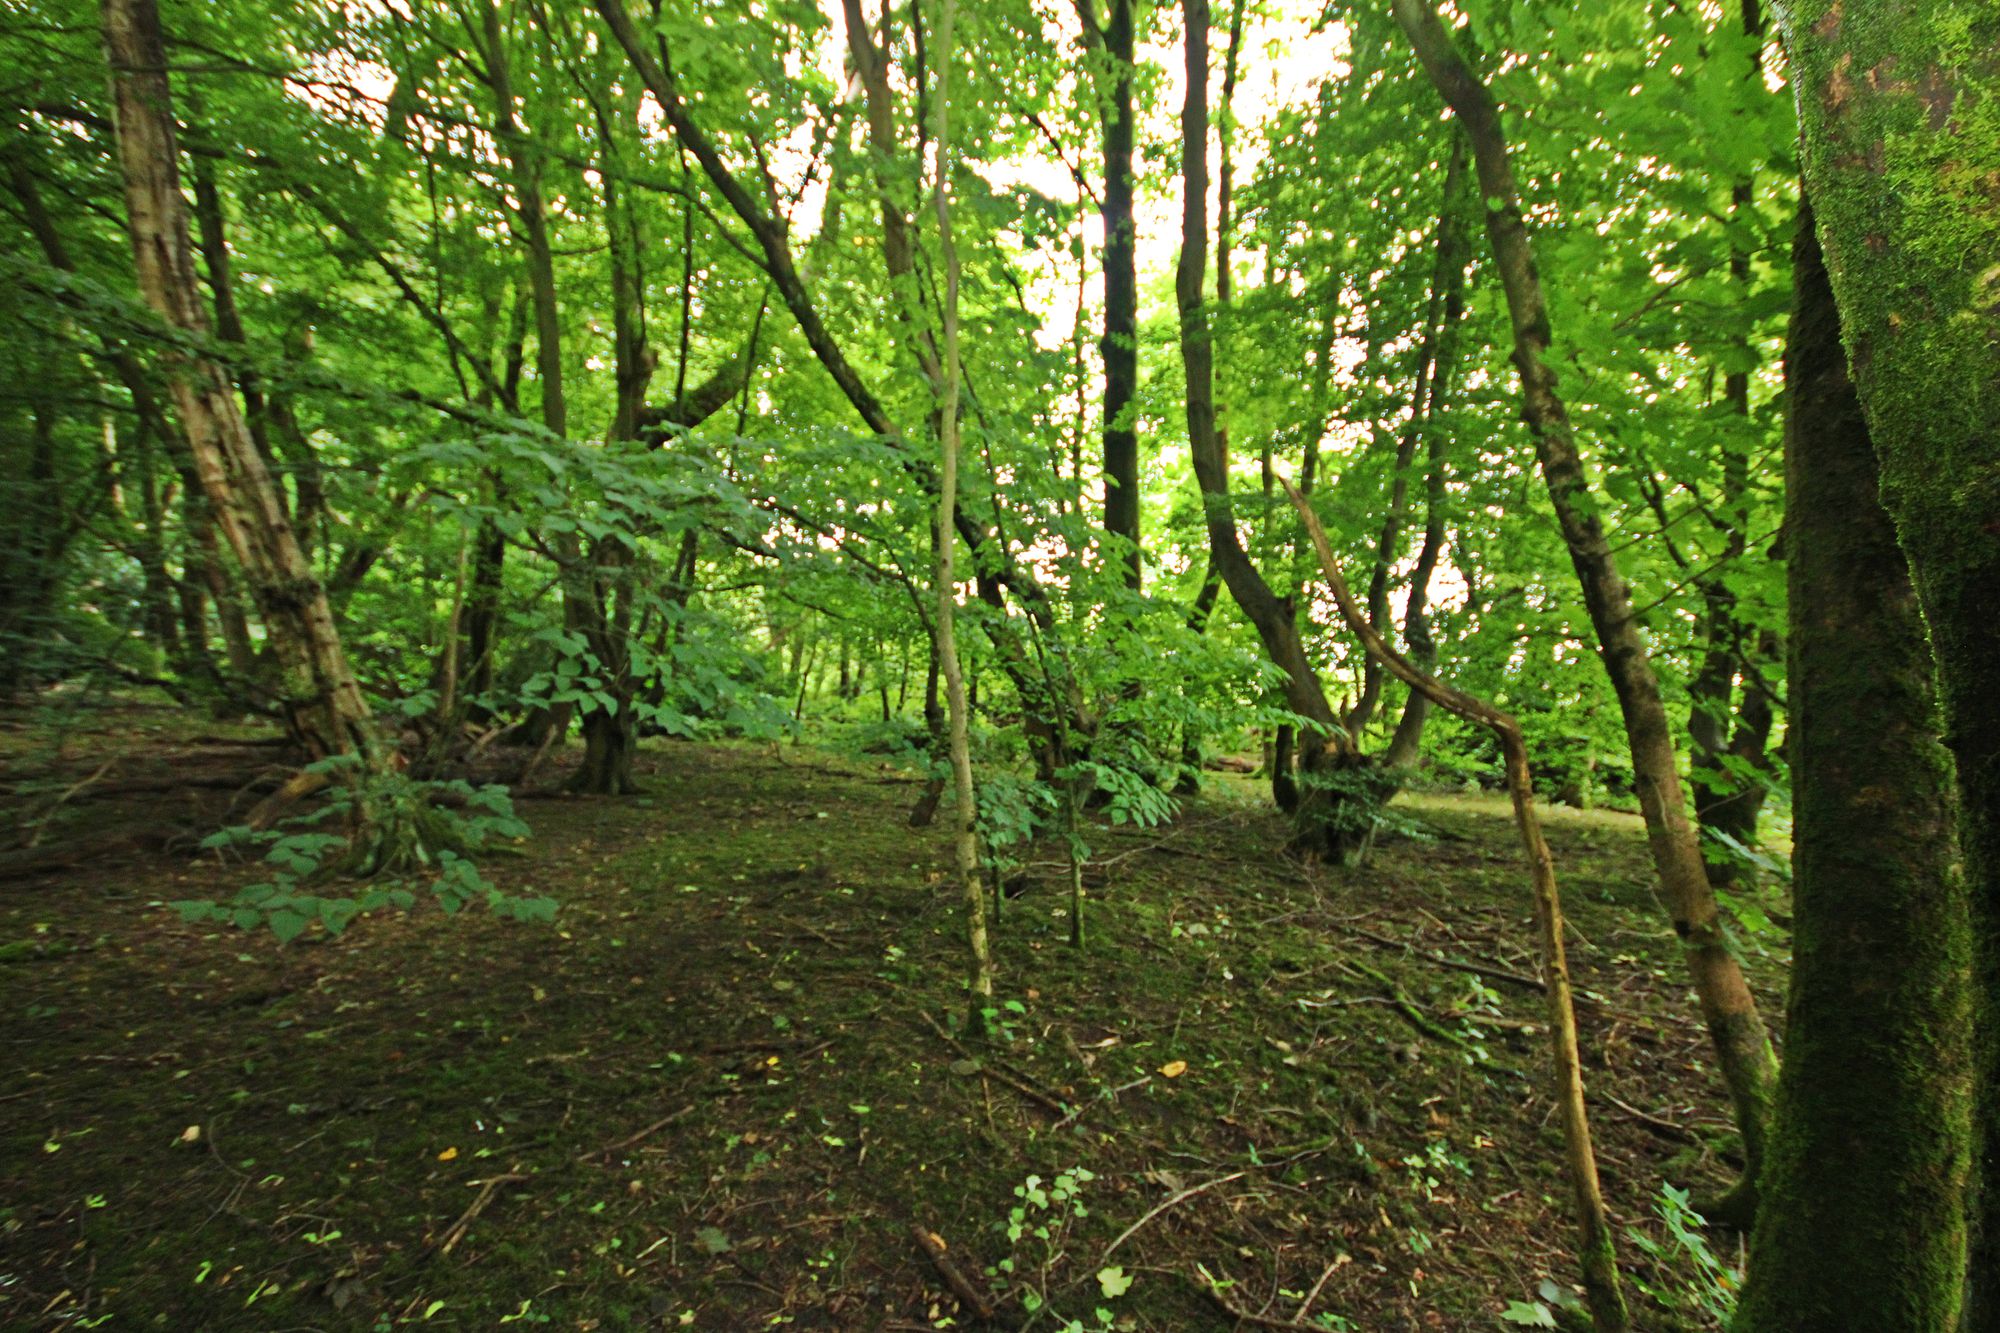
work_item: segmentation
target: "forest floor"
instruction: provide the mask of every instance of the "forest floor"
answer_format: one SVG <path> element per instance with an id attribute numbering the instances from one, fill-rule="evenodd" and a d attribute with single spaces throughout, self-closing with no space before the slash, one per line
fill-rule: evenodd
<path id="1" fill-rule="evenodd" d="M 961 931 L 944 832 L 906 827 L 916 780 L 888 766 L 805 747 L 648 743 L 636 799 L 520 798 L 535 837 L 489 868 L 502 887 L 561 899 L 553 927 L 421 908 L 294 941 L 184 922 L 169 901 L 231 892 L 252 874 L 191 848 L 226 819 L 232 791 L 280 758 L 245 730 L 205 738 L 164 710 L 118 708 L 84 719 L 52 768 L 46 735 L 0 728 L 5 824 L 43 845 L 0 871 L 0 1000 L 8 1017 L 0 1095 L 0 1324 L 11 1329 L 772 1328 L 1487 1329 L 1571 1283 L 1570 1225 L 1523 868 L 1504 800 L 1483 794 L 1405 797 L 1431 837 L 1388 840 L 1354 872 L 1283 857 L 1284 825 L 1240 780 L 1220 779 L 1166 828 L 1095 830 L 1086 952 L 1067 946 L 1067 880 L 1059 864 L 1034 865 L 996 928 L 1003 1031 L 960 1045 Z M 1709 1327 L 1708 1290 L 1659 1212 L 1662 1184 L 1725 1184 L 1734 1137 L 1671 935 L 1652 899 L 1641 829 L 1628 815 L 1552 810 L 1547 821 L 1570 911 L 1590 1095 L 1607 1193 L 1644 1328 Z M 1769 1014 L 1774 967 L 1752 956 Z"/>

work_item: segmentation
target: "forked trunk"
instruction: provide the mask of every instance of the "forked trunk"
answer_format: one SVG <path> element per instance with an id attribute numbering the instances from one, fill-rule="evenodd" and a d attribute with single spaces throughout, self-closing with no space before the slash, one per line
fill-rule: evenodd
<path id="1" fill-rule="evenodd" d="M 1176 275 L 1191 457 L 1203 503 L 1212 564 L 1256 631 L 1272 661 L 1284 672 L 1287 706 L 1305 720 L 1306 731 L 1299 737 L 1299 791 L 1294 812 L 1300 845 L 1347 864 L 1364 855 L 1372 840 L 1374 808 L 1380 803 L 1366 762 L 1330 706 L 1321 683 L 1304 650 L 1292 604 L 1270 588 L 1244 548 L 1235 525 L 1226 445 L 1218 434 L 1213 389 L 1213 352 L 1205 294 L 1207 260 L 1208 0 L 1185 0 L 1187 92 L 1182 122 L 1183 184 L 1183 242 Z"/>
<path id="2" fill-rule="evenodd" d="M 1883 504 L 1894 521 L 1930 633 L 1948 745 L 1956 760 L 1964 872 L 1978 945 L 1982 1069 L 1976 1082 L 1980 1131 L 1966 1330 L 2000 1330 L 2000 705 L 2000 417 L 2000 225 L 1993 184 L 2000 179 L 2000 136 L 1994 118 L 2000 95 L 2000 7 L 1936 0 L 1868 5 L 1797 0 L 1781 7 L 1802 125 L 1803 163 L 1856 386 L 1880 462 Z"/>

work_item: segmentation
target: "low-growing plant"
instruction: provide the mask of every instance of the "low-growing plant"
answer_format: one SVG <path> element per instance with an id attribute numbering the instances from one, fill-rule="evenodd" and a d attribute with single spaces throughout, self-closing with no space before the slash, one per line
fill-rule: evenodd
<path id="1" fill-rule="evenodd" d="M 448 914 L 480 901 L 496 913 L 522 920 L 551 921 L 557 908 L 553 898 L 505 893 L 483 875 L 476 858 L 501 852 L 529 834 L 503 786 L 416 779 L 399 772 L 364 777 L 354 765 L 337 759 L 314 764 L 309 770 L 324 775 L 347 772 L 349 781 L 332 787 L 318 808 L 287 818 L 268 830 L 232 825 L 203 840 L 202 848 L 220 853 L 260 854 L 268 877 L 243 888 L 227 900 L 189 899 L 172 904 L 188 921 L 218 921 L 244 929 L 268 927 L 281 942 L 290 942 L 315 923 L 337 935 L 358 915 L 384 908 L 410 909 L 423 887 Z M 337 880 L 368 881 L 355 892 L 321 892 L 318 888 Z"/>

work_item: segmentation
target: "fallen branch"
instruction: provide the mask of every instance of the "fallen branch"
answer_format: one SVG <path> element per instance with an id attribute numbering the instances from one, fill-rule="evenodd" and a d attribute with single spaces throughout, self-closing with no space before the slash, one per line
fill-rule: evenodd
<path id="1" fill-rule="evenodd" d="M 1285 1318 L 1260 1314 L 1245 1310 L 1231 1304 L 1212 1280 L 1199 1276 L 1191 1280 L 1224 1314 L 1239 1322 L 1265 1328 L 1293 1330 L 1307 1330 L 1311 1333 L 1324 1333 L 1324 1326 Z"/>
<path id="2" fill-rule="evenodd" d="M 658 1131 L 670 1125 L 694 1111 L 696 1107 L 691 1103 L 650 1124 L 636 1132 L 578 1158 L 579 1162 L 605 1158 L 632 1147 Z"/>
<path id="3" fill-rule="evenodd" d="M 503 1186 L 524 1181 L 529 1177 L 512 1171 L 480 1182 L 468 1182 L 468 1186 L 478 1184 L 482 1187 L 473 1202 L 447 1231 L 435 1250 L 437 1255 L 448 1255 L 464 1237 L 471 1225 L 480 1215 Z"/>
<path id="4" fill-rule="evenodd" d="M 1249 1173 L 1247 1169 L 1211 1179 L 1199 1185 L 1185 1188 L 1150 1209 L 1109 1244 L 1100 1256 L 1100 1264 L 1106 1261 L 1123 1243 L 1157 1216 L 1184 1201 L 1218 1186 L 1241 1178 Z"/>
<path id="5" fill-rule="evenodd" d="M 927 1012 L 919 1011 L 920 1015 L 935 1034 L 943 1040 L 964 1059 L 978 1065 L 980 1074 L 998 1080 L 1057 1117 L 1059 1121 L 1067 1120 L 1072 1112 L 1069 1106 L 1025 1080 L 998 1066 L 990 1065 L 974 1056 L 965 1046 L 952 1036 Z"/>
<path id="6" fill-rule="evenodd" d="M 1330 542 L 1310 504 L 1289 480 L 1280 479 L 1307 533 L 1342 619 L 1384 670 L 1436 705 L 1490 730 L 1499 744 L 1515 819 L 1528 865 L 1540 947 L 1542 978 L 1548 1004 L 1557 1099 L 1573 1193 L 1582 1275 L 1595 1327 L 1603 1333 L 1625 1330 L 1629 1324 L 1588 1124 L 1572 990 L 1565 957 L 1564 922 L 1551 853 L 1535 810 L 1528 753 L 1518 721 L 1490 703 L 1445 685 L 1419 669 L 1386 642 L 1355 601 L 1341 573 Z M 1408 13 L 1416 0 L 1397 0 L 1398 18 L 1415 39 L 1421 29 L 1446 42 L 1430 0 L 1421 0 L 1421 23 Z"/>
<path id="7" fill-rule="evenodd" d="M 992 1321 L 996 1312 L 990 1300 L 952 1261 L 941 1238 L 919 1223 L 913 1221 L 908 1224 L 909 1233 L 954 1294 L 981 1321 Z"/>

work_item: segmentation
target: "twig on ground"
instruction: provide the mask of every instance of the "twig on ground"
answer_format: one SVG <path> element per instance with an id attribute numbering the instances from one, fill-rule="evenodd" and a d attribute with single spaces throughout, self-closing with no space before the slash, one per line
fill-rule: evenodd
<path id="1" fill-rule="evenodd" d="M 991 1320 L 995 1314 L 995 1308 L 983 1292 L 952 1261 L 941 1238 L 918 1222 L 912 1221 L 908 1225 L 909 1233 L 959 1300 L 981 1321 Z"/>
<path id="2" fill-rule="evenodd" d="M 1057 1117 L 1059 1121 L 1068 1119 L 1071 1114 L 1071 1107 L 1006 1069 L 977 1058 L 961 1043 L 948 1032 L 927 1012 L 919 1010 L 920 1015 L 931 1030 L 963 1058 L 979 1064 L 979 1074 L 998 1080 Z"/>
<path id="3" fill-rule="evenodd" d="M 1600 1089 L 1597 1095 L 1645 1127 L 1664 1137 L 1683 1143 L 1700 1143 L 1701 1139 L 1698 1133 L 1680 1124 L 1646 1112 Z"/>
<path id="4" fill-rule="evenodd" d="M 1239 1179 L 1248 1174 L 1248 1168 L 1211 1179 L 1198 1185 L 1185 1188 L 1150 1209 L 1109 1244 L 1100 1256 L 1100 1265 L 1127 1240 L 1157 1216 L 1187 1199 L 1223 1184 Z"/>
<path id="5" fill-rule="evenodd" d="M 579 1162 L 609 1157 L 614 1154 L 634 1146 L 648 1137 L 693 1112 L 696 1108 L 695 1104 L 690 1103 L 634 1133 L 579 1157 Z"/>
<path id="6" fill-rule="evenodd" d="M 1245 1310 L 1232 1304 L 1212 1282 L 1204 1277 L 1189 1279 L 1226 1315 L 1238 1321 L 1259 1327 L 1292 1330 L 1307 1330 L 1311 1333 L 1323 1333 L 1322 1326 L 1285 1318 L 1257 1313 Z"/>
<path id="7" fill-rule="evenodd" d="M 463 1238 L 471 1226 L 503 1186 L 528 1180 L 528 1176 L 509 1171 L 481 1182 L 468 1182 L 468 1187 L 473 1184 L 480 1184 L 480 1193 L 447 1231 L 434 1252 L 440 1255 L 449 1255 Z"/>

